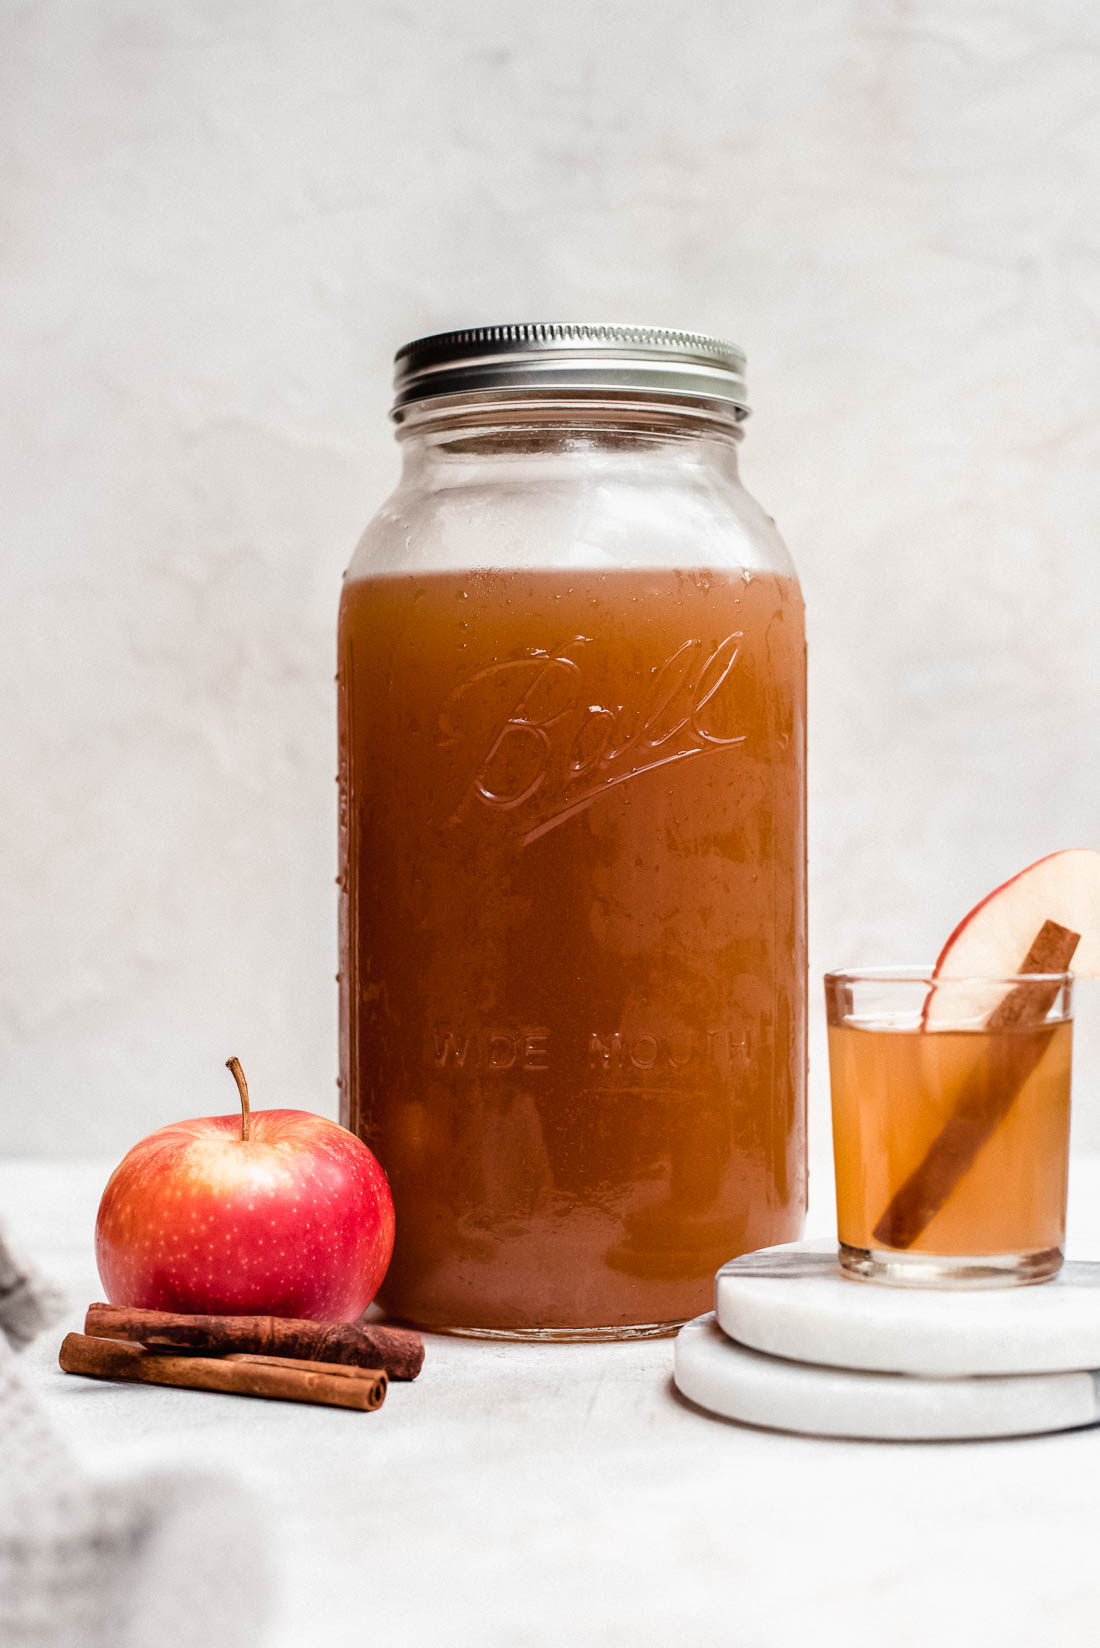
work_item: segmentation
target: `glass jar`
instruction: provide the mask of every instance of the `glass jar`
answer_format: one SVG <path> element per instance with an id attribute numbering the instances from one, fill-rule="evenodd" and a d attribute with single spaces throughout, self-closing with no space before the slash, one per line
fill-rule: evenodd
<path id="1" fill-rule="evenodd" d="M 429 1328 L 509 1338 L 613 1338 L 664 1333 L 711 1306 L 714 1270 L 734 1254 L 798 1237 L 805 1209 L 805 1052 L 804 627 L 799 583 L 774 525 L 739 484 L 737 454 L 746 407 L 741 352 L 710 338 L 632 328 L 547 326 L 489 328 L 420 340 L 398 353 L 396 423 L 405 461 L 398 487 L 364 534 L 345 577 L 339 620 L 342 1120 L 376 1152 L 390 1179 L 398 1218 L 394 1259 L 378 1301 L 393 1314 Z"/>

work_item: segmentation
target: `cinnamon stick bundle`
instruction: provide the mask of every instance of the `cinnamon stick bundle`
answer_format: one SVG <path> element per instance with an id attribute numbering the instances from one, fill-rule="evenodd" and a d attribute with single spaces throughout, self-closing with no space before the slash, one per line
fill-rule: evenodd
<path id="1" fill-rule="evenodd" d="M 979 1075 L 963 1087 L 955 1109 L 922 1160 L 896 1192 L 873 1230 L 873 1240 L 893 1249 L 908 1249 L 930 1224 L 1008 1112 L 1049 1046 L 1051 1032 L 1005 1043 L 1006 1058 L 994 1081 Z M 991 1013 L 982 1030 L 1009 1032 L 1042 1025 L 1062 986 L 1056 979 L 1015 984 Z M 1081 936 L 1055 922 L 1045 921 L 1018 972 L 1050 975 L 1066 971 Z"/>
<path id="2" fill-rule="evenodd" d="M 388 1381 L 384 1371 L 266 1356 L 235 1355 L 222 1357 L 165 1354 L 120 1340 L 69 1333 L 62 1344 L 58 1360 L 63 1371 L 88 1377 L 309 1403 L 365 1411 L 375 1411 L 384 1401 Z"/>
<path id="3" fill-rule="evenodd" d="M 400 1380 L 416 1379 L 424 1360 L 423 1339 L 412 1331 L 359 1322 L 337 1323 L 265 1316 L 187 1315 L 93 1302 L 86 1313 L 85 1334 L 135 1342 L 153 1349 L 172 1348 L 207 1351 L 219 1357 L 234 1352 L 382 1369 L 388 1377 Z"/>

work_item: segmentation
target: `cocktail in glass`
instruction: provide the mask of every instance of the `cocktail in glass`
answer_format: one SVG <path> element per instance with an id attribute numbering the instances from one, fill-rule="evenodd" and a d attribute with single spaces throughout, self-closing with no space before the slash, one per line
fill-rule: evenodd
<path id="1" fill-rule="evenodd" d="M 840 1264 L 847 1274 L 862 1279 L 917 1286 L 983 1286 L 1042 1281 L 1060 1268 L 1064 1241 L 1070 1106 L 1072 974 L 1028 972 L 1002 979 L 936 979 L 922 969 L 871 969 L 826 974 L 826 986 Z"/>

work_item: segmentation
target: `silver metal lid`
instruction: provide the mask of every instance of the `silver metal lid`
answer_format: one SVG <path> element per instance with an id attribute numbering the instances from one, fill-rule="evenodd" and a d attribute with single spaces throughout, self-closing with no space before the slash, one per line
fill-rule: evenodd
<path id="1" fill-rule="evenodd" d="M 434 334 L 405 344 L 394 357 L 395 416 L 412 403 L 436 397 L 476 392 L 570 390 L 632 391 L 726 402 L 737 419 L 748 415 L 744 353 L 733 344 L 704 335 L 639 326 L 601 324 L 521 323 Z"/>

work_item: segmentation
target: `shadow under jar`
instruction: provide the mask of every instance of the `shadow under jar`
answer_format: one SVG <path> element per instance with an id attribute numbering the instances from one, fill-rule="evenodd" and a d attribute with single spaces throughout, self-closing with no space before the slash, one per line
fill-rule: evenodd
<path id="1" fill-rule="evenodd" d="M 805 1209 L 804 628 L 798 580 L 774 526 L 740 485 L 736 457 L 746 410 L 741 353 L 712 339 L 618 327 L 515 326 L 425 338 L 398 353 L 395 415 L 405 463 L 398 487 L 368 529 L 346 575 L 339 617 L 342 1118 L 377 1154 L 390 1178 L 397 1214 L 396 1252 L 378 1301 L 393 1314 L 439 1330 L 521 1338 L 621 1338 L 669 1332 L 711 1304 L 714 1270 L 732 1255 L 798 1236 Z"/>

